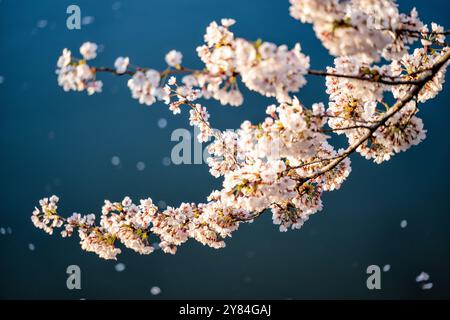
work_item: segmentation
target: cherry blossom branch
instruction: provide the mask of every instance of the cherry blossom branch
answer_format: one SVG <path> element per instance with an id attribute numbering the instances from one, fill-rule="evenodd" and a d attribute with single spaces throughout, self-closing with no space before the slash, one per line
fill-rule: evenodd
<path id="1" fill-rule="evenodd" d="M 370 126 L 355 126 L 337 129 L 331 129 L 331 131 L 336 130 L 367 129 L 367 132 L 358 140 L 337 156 L 329 158 L 316 160 L 299 165 L 299 166 L 290 167 L 282 174 L 286 174 L 294 169 L 299 169 L 316 164 L 320 164 L 325 162 L 329 162 L 319 170 L 307 176 L 301 178 L 301 185 L 315 179 L 331 171 L 352 154 L 364 143 L 371 138 L 376 131 L 403 108 L 413 99 L 417 96 L 419 92 L 423 89 L 425 85 L 435 77 L 437 72 L 450 60 L 450 51 L 447 51 L 429 70 L 431 73 L 422 77 L 408 94 L 403 98 L 397 101 L 385 114 L 378 122 Z M 238 220 L 241 221 L 251 221 L 263 214 L 265 210 L 262 210 L 250 216 L 247 220 Z M 271 205 L 281 206 L 278 203 L 272 203 Z"/>
<path id="2" fill-rule="evenodd" d="M 438 71 L 450 60 L 450 49 L 441 57 L 439 59 L 430 69 L 431 73 L 423 77 L 404 98 L 398 101 L 390 108 L 379 122 L 371 126 L 367 131 L 360 139 L 350 146 L 337 158 L 317 172 L 309 176 L 305 177 L 305 181 L 316 178 L 321 175 L 331 170 L 341 163 L 346 158 L 350 156 L 360 146 L 370 138 L 371 138 L 375 131 L 383 125 L 398 112 L 422 90 L 427 83 L 429 81 L 433 79 Z"/>

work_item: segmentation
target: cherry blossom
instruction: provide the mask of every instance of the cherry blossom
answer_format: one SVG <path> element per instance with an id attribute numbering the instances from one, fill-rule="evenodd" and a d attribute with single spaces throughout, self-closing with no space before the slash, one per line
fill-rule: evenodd
<path id="1" fill-rule="evenodd" d="M 133 76 L 128 82 L 128 86 L 132 94 L 132 98 L 137 99 L 139 103 L 147 105 L 151 105 L 158 100 L 162 101 L 165 97 L 165 91 L 159 86 L 160 80 L 160 75 L 158 71 L 150 69 L 146 71 L 137 71 Z"/>
<path id="2" fill-rule="evenodd" d="M 182 64 L 182 56 L 181 52 L 175 50 L 171 50 L 166 54 L 165 59 L 166 63 L 171 67 L 176 67 Z"/>
<path id="3" fill-rule="evenodd" d="M 410 15 L 400 14 L 395 1 L 387 0 L 353 0 L 349 1 L 329 0 L 290 0 L 291 5 L 290 10 L 291 16 L 305 23 L 311 23 L 317 36 L 333 56 L 357 56 L 368 62 L 378 61 L 382 56 L 387 59 L 397 58 L 406 52 L 409 44 L 418 39 L 414 31 L 418 31 L 424 26 L 418 18 L 416 9 L 412 11 Z M 405 35 L 397 32 L 406 28 L 409 32 Z"/>
<path id="4" fill-rule="evenodd" d="M 84 59 L 88 60 L 95 59 L 97 55 L 97 49 L 98 47 L 96 43 L 88 42 L 84 42 L 80 48 L 80 52 L 84 58 Z"/>
<path id="5" fill-rule="evenodd" d="M 118 57 L 115 61 L 114 65 L 116 69 L 116 72 L 119 74 L 125 73 L 129 64 L 129 57 Z"/>
<path id="6" fill-rule="evenodd" d="M 237 70 L 241 74 L 243 83 L 250 89 L 258 92 L 268 97 L 276 97 L 278 101 L 290 101 L 288 92 L 296 92 L 307 83 L 304 76 L 309 68 L 309 58 L 302 54 L 300 44 L 297 43 L 292 50 L 288 50 L 287 46 L 278 46 L 272 43 L 266 42 L 253 44 L 241 39 L 236 40 L 237 66 Z"/>

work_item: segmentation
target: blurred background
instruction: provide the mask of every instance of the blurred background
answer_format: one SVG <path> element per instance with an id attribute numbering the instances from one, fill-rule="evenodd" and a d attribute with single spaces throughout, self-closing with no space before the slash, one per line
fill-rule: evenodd
<path id="1" fill-rule="evenodd" d="M 268 213 L 251 225 L 244 225 L 228 240 L 226 249 L 212 250 L 192 240 L 180 247 L 176 255 L 165 255 L 160 250 L 149 256 L 141 256 L 125 249 L 117 262 L 101 260 L 96 255 L 82 251 L 76 237 L 61 240 L 58 235 L 49 236 L 33 227 L 29 216 L 40 198 L 54 194 L 60 197 L 60 210 L 68 216 L 73 212 L 98 213 L 105 199 L 119 201 L 128 195 L 136 200 L 150 196 L 156 203 L 177 206 L 183 201 L 203 202 L 211 190 L 220 186 L 221 181 L 210 176 L 207 165 L 172 165 L 167 158 L 176 142 L 170 141 L 171 132 L 178 128 L 188 128 L 187 113 L 174 117 L 162 102 L 148 107 L 131 100 L 125 77 L 99 76 L 104 82 L 104 92 L 90 97 L 85 93 L 65 93 L 56 83 L 55 64 L 65 46 L 78 55 L 79 46 L 86 40 L 99 43 L 101 51 L 92 65 L 112 66 L 117 56 L 130 56 L 132 64 L 160 69 L 165 68 L 164 55 L 171 49 L 182 50 L 185 66 L 202 67 L 194 49 L 202 43 L 205 28 L 211 21 L 230 16 L 238 21 L 232 29 L 238 36 L 255 40 L 259 38 L 291 47 L 299 41 L 305 53 L 311 57 L 312 68 L 323 69 L 334 60 L 315 37 L 310 25 L 303 25 L 289 16 L 287 0 L 277 0 L 67 1 L 0 0 L 0 183 L 2 204 L 0 212 L 0 298 L 127 299 L 217 299 L 315 299 L 319 298 L 356 299 L 450 298 L 450 256 L 449 143 L 450 91 L 447 85 L 438 97 L 422 106 L 421 114 L 429 135 L 422 144 L 382 165 L 376 165 L 356 155 L 352 156 L 353 172 L 341 190 L 324 194 L 324 210 L 313 216 L 301 230 L 280 233 Z M 245 119 L 255 122 L 263 120 L 265 107 L 274 102 L 240 86 L 245 96 L 245 104 L 238 108 L 221 106 L 213 101 L 207 102 L 214 126 L 220 129 L 235 128 Z M 409 12 L 415 4 L 424 23 L 436 22 L 450 28 L 449 3 L 443 0 L 413 1 L 398 1 L 402 12 Z M 307 107 L 317 101 L 327 102 L 323 79 L 309 78 L 309 84 L 298 94 Z M 67 30 L 66 25 L 66 7 L 72 4 L 80 5 L 83 23 L 81 30 Z M 366 268 L 373 263 L 382 267 L 381 290 L 368 290 Z M 68 290 L 66 268 L 74 264 L 81 267 L 82 290 Z M 415 277 L 424 271 L 430 275 L 431 289 L 425 290 Z"/>

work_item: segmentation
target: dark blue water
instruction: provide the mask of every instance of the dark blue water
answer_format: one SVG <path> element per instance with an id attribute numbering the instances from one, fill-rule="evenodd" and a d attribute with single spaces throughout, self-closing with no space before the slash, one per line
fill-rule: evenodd
<path id="1" fill-rule="evenodd" d="M 251 225 L 245 225 L 228 240 L 226 249 L 216 251 L 192 241 L 181 247 L 175 257 L 158 252 L 149 256 L 140 256 L 127 250 L 118 259 L 127 266 L 124 272 L 115 272 L 115 262 L 101 260 L 81 250 L 76 237 L 67 240 L 47 235 L 31 226 L 30 214 L 39 199 L 54 193 L 61 197 L 60 209 L 68 214 L 98 212 L 104 199 L 120 200 L 127 195 L 137 200 L 149 196 L 176 206 L 182 201 L 201 201 L 221 183 L 210 176 L 206 165 L 164 166 L 161 160 L 169 155 L 174 143 L 170 141 L 170 133 L 177 128 L 188 127 L 186 114 L 176 117 L 161 103 L 146 108 L 130 98 L 125 78 L 104 75 L 104 93 L 90 97 L 83 93 L 65 93 L 57 86 L 54 71 L 55 62 L 64 46 L 76 51 L 82 42 L 89 40 L 104 45 L 104 50 L 95 61 L 100 65 L 112 65 L 116 56 L 129 55 L 134 64 L 163 69 L 165 53 L 174 48 L 182 50 L 186 66 L 201 67 L 194 48 L 202 43 L 204 30 L 211 20 L 232 16 L 239 22 L 232 28 L 237 35 L 251 39 L 262 39 L 291 46 L 300 40 L 315 69 L 323 68 L 333 60 L 315 38 L 310 25 L 302 25 L 288 15 L 288 0 L 236 0 L 120 1 L 49 1 L 1 0 L 0 5 L 0 74 L 3 78 L 0 88 L 0 180 L 1 195 L 0 227 L 11 229 L 12 234 L 0 235 L 0 298 L 277 298 L 450 298 L 450 255 L 449 144 L 450 90 L 446 91 L 420 109 L 429 135 L 424 143 L 382 165 L 376 165 L 354 155 L 352 174 L 341 190 L 324 195 L 325 210 L 315 215 L 300 231 L 280 233 L 268 214 Z M 272 102 L 246 90 L 244 107 L 224 107 L 209 101 L 213 124 L 219 128 L 236 128 L 243 119 L 262 120 L 266 106 Z M 443 0 L 414 1 L 423 20 L 427 22 L 436 21 L 450 28 L 449 3 Z M 66 7 L 71 4 L 80 5 L 83 16 L 93 16 L 95 20 L 77 32 L 66 29 Z M 310 79 L 308 86 L 301 91 L 300 98 L 307 105 L 317 101 L 327 101 L 322 79 Z M 382 273 L 382 290 L 370 291 L 366 288 L 366 267 L 371 264 L 390 265 L 392 270 Z M 72 264 L 80 265 L 82 272 L 82 291 L 66 289 L 66 267 Z M 434 287 L 424 292 L 414 280 L 421 271 L 429 272 Z M 411 10 L 411 1 L 402 0 L 400 4 L 403 11 Z M 149 293 L 152 286 L 161 287 L 162 293 L 155 297 Z M 168 120 L 167 128 L 161 129 L 156 124 L 161 117 Z M 110 164 L 113 156 L 121 157 L 121 165 L 117 167 Z M 144 171 L 136 170 L 138 160 L 147 164 Z M 408 227 L 401 229 L 400 221 L 408 220 Z M 29 242 L 35 245 L 35 251 L 28 250 Z"/>

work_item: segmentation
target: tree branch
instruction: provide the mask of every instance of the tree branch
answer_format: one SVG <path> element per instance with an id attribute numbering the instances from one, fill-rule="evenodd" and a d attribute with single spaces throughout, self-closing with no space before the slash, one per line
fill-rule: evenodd
<path id="1" fill-rule="evenodd" d="M 406 96 L 395 103 L 386 113 L 379 122 L 371 126 L 366 133 L 360 139 L 350 146 L 337 158 L 317 172 L 305 177 L 305 182 L 311 179 L 313 179 L 333 169 L 346 158 L 354 152 L 361 145 L 369 139 L 378 128 L 385 124 L 387 120 L 393 116 L 398 112 L 421 91 L 427 82 L 433 79 L 436 74 L 450 58 L 450 51 L 447 51 L 434 65 L 431 69 L 431 73 L 418 80 L 418 84 L 414 86 L 410 92 Z"/>

